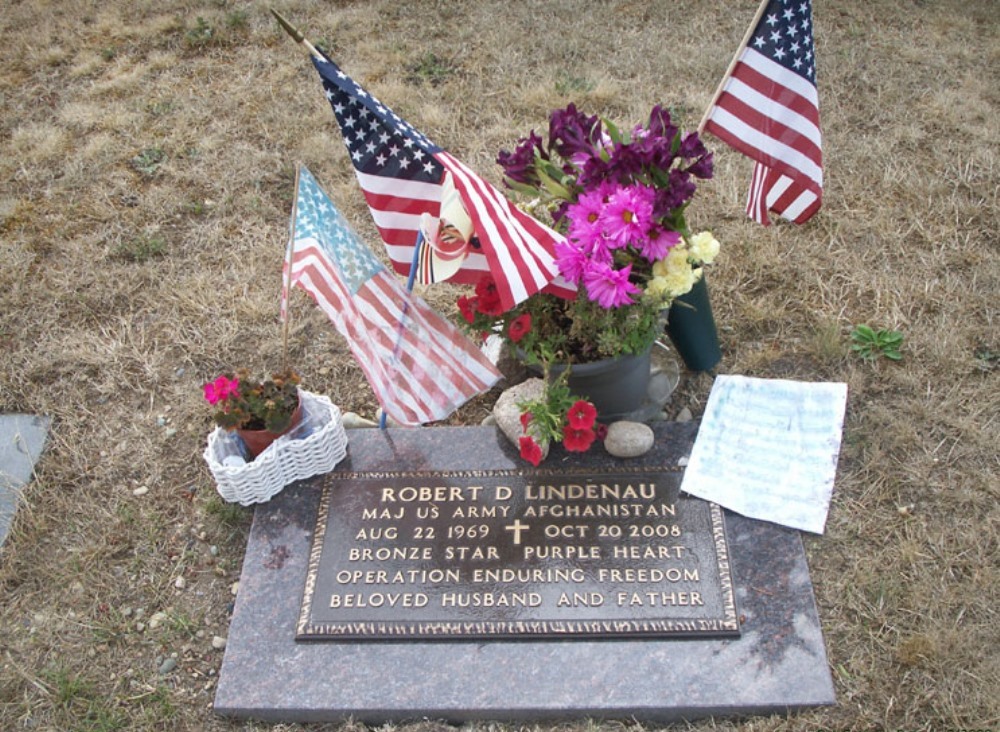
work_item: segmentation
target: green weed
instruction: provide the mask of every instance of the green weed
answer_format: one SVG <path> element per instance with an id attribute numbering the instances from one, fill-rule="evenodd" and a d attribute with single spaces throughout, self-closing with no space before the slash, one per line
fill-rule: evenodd
<path id="1" fill-rule="evenodd" d="M 158 169 L 166 159 L 166 153 L 161 147 L 150 147 L 143 150 L 131 159 L 131 164 L 134 169 L 146 176 L 151 176 L 155 174 Z"/>
<path id="2" fill-rule="evenodd" d="M 214 36 L 214 30 L 206 20 L 199 15 L 196 19 L 195 27 L 188 30 L 185 34 L 185 42 L 192 47 L 202 47 L 211 42 Z"/>
<path id="3" fill-rule="evenodd" d="M 114 251 L 114 258 L 132 263 L 143 263 L 151 259 L 166 256 L 166 242 L 161 236 L 152 235 L 138 237 L 119 244 Z"/>
<path id="4" fill-rule="evenodd" d="M 851 349 L 863 359 L 873 361 L 882 356 L 891 360 L 899 361 L 903 358 L 899 350 L 904 340 L 903 334 L 899 331 L 882 329 L 876 330 L 867 325 L 862 324 L 855 326 L 851 333 L 852 344 Z"/>

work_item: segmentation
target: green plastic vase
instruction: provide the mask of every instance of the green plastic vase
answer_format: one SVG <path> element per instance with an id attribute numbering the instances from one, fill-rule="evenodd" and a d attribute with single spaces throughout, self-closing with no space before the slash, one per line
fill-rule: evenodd
<path id="1" fill-rule="evenodd" d="M 703 275 L 695 284 L 690 292 L 676 299 L 669 309 L 666 331 L 676 350 L 690 371 L 711 371 L 721 360 L 722 356 L 716 326 L 712 312 L 706 280 Z"/>

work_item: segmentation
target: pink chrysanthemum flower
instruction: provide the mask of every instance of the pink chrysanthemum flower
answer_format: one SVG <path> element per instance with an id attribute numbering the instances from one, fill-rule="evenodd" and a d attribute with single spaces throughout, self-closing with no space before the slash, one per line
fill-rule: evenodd
<path id="1" fill-rule="evenodd" d="M 639 185 L 621 188 L 610 196 L 606 205 L 600 215 L 600 221 L 604 236 L 612 248 L 621 248 L 631 245 L 641 248 L 646 239 L 646 235 L 652 223 L 654 196 L 654 189 Z"/>
<path id="2" fill-rule="evenodd" d="M 581 194 L 578 200 L 567 209 L 566 216 L 569 221 L 568 237 L 584 244 L 602 236 L 600 219 L 605 203 L 603 194 L 598 191 Z"/>
<path id="3" fill-rule="evenodd" d="M 579 246 L 569 241 L 555 244 L 555 259 L 560 272 L 566 280 L 574 284 L 579 283 L 589 264 L 589 258 Z"/>
<path id="4" fill-rule="evenodd" d="M 680 232 L 665 230 L 657 226 L 653 226 L 649 231 L 643 243 L 639 248 L 641 255 L 650 262 L 655 262 L 664 258 L 671 249 L 680 242 L 682 238 Z"/>
<path id="5" fill-rule="evenodd" d="M 634 303 L 631 296 L 642 291 L 627 280 L 631 271 L 631 264 L 619 270 L 615 270 L 608 264 L 592 266 L 584 275 L 583 281 L 590 299 L 598 303 L 606 309 Z"/>

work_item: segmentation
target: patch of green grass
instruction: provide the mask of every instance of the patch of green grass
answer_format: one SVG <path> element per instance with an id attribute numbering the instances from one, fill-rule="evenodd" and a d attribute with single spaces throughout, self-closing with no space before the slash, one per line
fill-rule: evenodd
<path id="1" fill-rule="evenodd" d="M 186 44 L 191 47 L 203 47 L 212 41 L 214 36 L 214 31 L 210 24 L 201 16 L 197 16 L 194 27 L 187 30 L 184 37 Z"/>
<path id="2" fill-rule="evenodd" d="M 246 10 L 238 9 L 230 12 L 226 15 L 225 22 L 226 27 L 232 30 L 243 30 L 248 27 L 249 14 Z"/>
<path id="3" fill-rule="evenodd" d="M 155 174 L 158 169 L 166 159 L 166 153 L 161 147 L 150 147 L 144 149 L 131 159 L 131 164 L 134 169 L 146 176 L 151 176 Z"/>
<path id="4" fill-rule="evenodd" d="M 866 360 L 873 361 L 882 356 L 891 360 L 899 361 L 903 358 L 899 350 L 904 339 L 903 334 L 899 331 L 883 329 L 876 330 L 867 325 L 862 324 L 855 326 L 851 333 L 852 344 L 851 350 Z"/>
<path id="5" fill-rule="evenodd" d="M 53 666 L 46 670 L 43 677 L 53 689 L 55 702 L 62 707 L 68 707 L 81 697 L 86 697 L 93 693 L 92 686 L 89 681 L 79 676 L 72 674 L 69 669 L 62 666 Z"/>
<path id="6" fill-rule="evenodd" d="M 166 242 L 161 236 L 150 235 L 148 236 L 141 236 L 119 244 L 114 251 L 113 256 L 117 259 L 132 263 L 143 263 L 151 259 L 166 256 Z"/>
<path id="7" fill-rule="evenodd" d="M 451 63 L 432 52 L 424 54 L 416 61 L 407 66 L 409 74 L 407 80 L 413 83 L 427 82 L 432 86 L 438 86 L 454 73 L 454 69 Z"/>
<path id="8" fill-rule="evenodd" d="M 112 46 L 101 48 L 100 55 L 104 61 L 109 62 L 116 58 L 118 52 L 116 48 Z"/>
<path id="9" fill-rule="evenodd" d="M 206 502 L 204 506 L 205 513 L 215 519 L 226 528 L 237 528 L 245 525 L 252 516 L 252 511 L 238 504 L 225 502 L 217 495 L 212 495 Z"/>
<path id="10" fill-rule="evenodd" d="M 563 71 L 555 81 L 555 89 L 557 93 L 563 95 L 584 94 L 592 92 L 596 87 L 596 83 L 586 77 L 576 76 Z"/>
<path id="11" fill-rule="evenodd" d="M 175 108 L 175 103 L 171 100 L 161 100 L 149 103 L 147 107 L 148 112 L 155 117 L 160 117 L 165 115 Z"/>

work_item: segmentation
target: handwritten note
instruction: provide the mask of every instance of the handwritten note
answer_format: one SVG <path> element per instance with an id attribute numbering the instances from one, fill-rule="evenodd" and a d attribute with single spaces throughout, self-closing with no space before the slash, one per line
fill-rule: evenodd
<path id="1" fill-rule="evenodd" d="M 823 533 L 834 483 L 846 407 L 847 385 L 842 383 L 812 383 L 754 378 L 734 375 L 720 375 L 715 380 L 681 486 L 685 492 L 717 503 L 743 515 L 819 534 Z"/>

